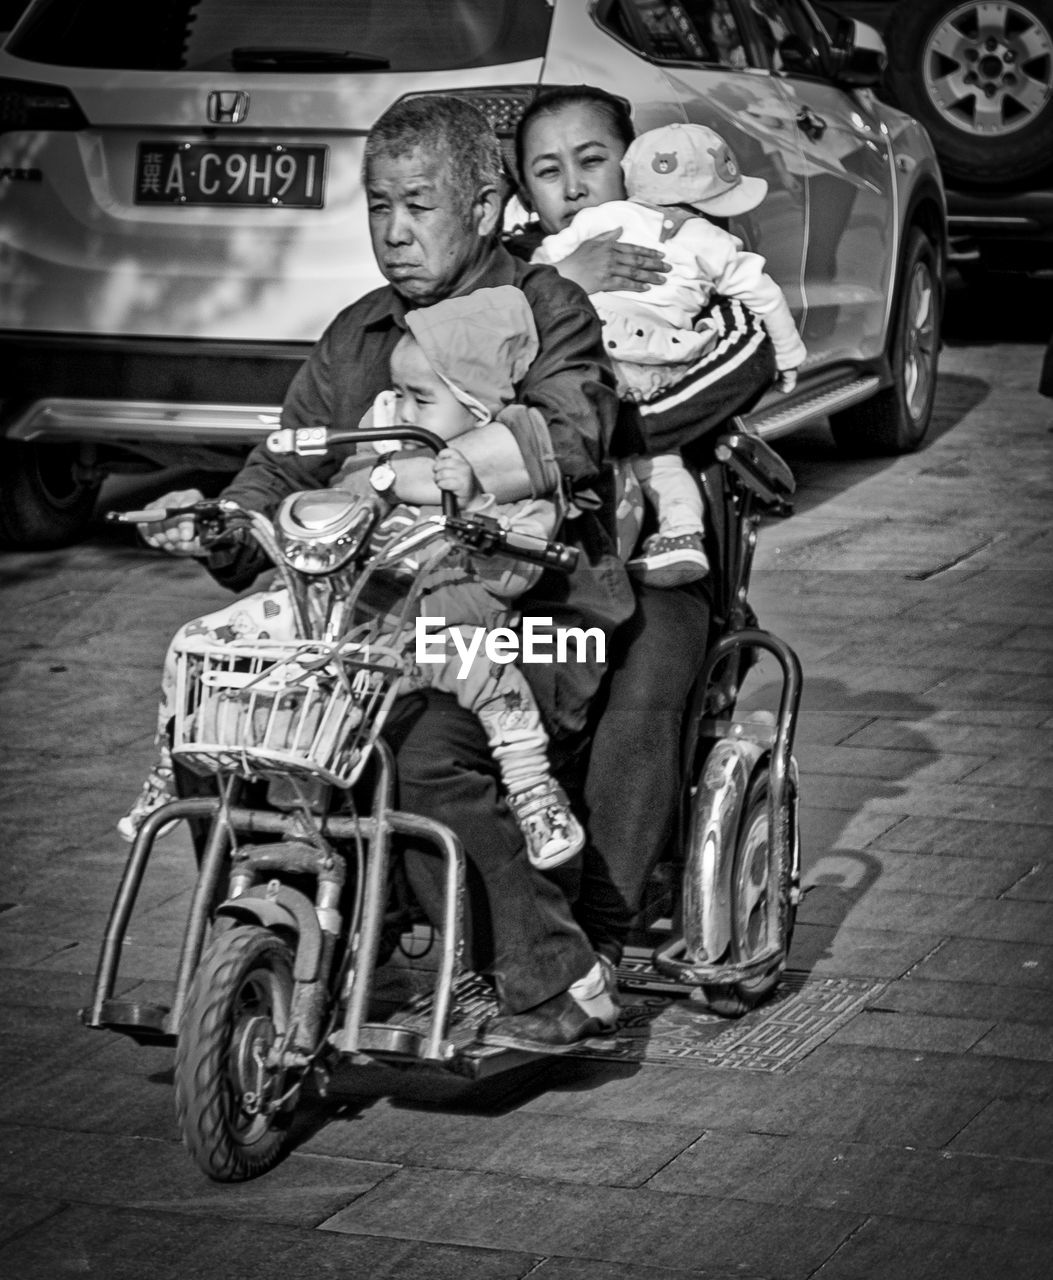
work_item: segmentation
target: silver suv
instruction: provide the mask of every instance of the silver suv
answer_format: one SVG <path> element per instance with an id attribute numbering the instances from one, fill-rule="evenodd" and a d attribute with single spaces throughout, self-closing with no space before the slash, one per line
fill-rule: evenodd
<path id="1" fill-rule="evenodd" d="M 591 81 L 631 99 L 638 129 L 682 119 L 708 124 L 726 136 L 745 171 L 768 179 L 769 198 L 732 228 L 761 254 L 787 293 L 811 353 L 795 397 L 762 405 L 756 424 L 771 435 L 829 413 L 838 441 L 857 451 L 913 449 L 924 435 L 932 408 L 945 236 L 944 196 L 934 155 L 922 128 L 871 93 L 884 65 L 881 39 L 861 23 L 823 19 L 802 0 L 314 0 L 35 0 L 0 51 L 0 473 L 0 541 L 9 546 L 45 546 L 75 539 L 89 522 L 98 486 L 109 471 L 180 463 L 231 469 L 274 422 L 286 385 L 333 314 L 380 281 L 370 251 L 359 171 L 366 132 L 382 111 L 406 94 L 456 93 L 477 102 L 507 141 L 520 111 L 540 86 Z"/>

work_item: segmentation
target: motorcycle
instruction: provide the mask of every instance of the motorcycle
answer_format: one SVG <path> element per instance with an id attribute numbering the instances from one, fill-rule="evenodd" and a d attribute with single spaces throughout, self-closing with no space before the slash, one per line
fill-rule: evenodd
<path id="1" fill-rule="evenodd" d="M 481 999 L 462 963 L 465 854 L 455 833 L 441 823 L 394 807 L 395 763 L 382 733 L 406 668 L 407 638 L 423 568 L 413 555 L 439 535 L 476 555 L 509 554 L 564 572 L 574 568 L 575 549 L 504 530 L 491 518 L 459 512 L 453 494 L 444 494 L 441 516 L 377 546 L 374 507 L 336 489 L 290 494 L 272 521 L 221 500 L 181 510 L 111 513 L 117 521 L 142 523 L 190 513 L 207 544 L 246 530 L 271 558 L 292 601 L 298 635 L 292 640 L 189 639 L 177 652 L 177 691 L 171 750 L 181 776 L 200 784 L 146 816 L 130 850 L 105 934 L 85 1026 L 123 1033 L 143 1044 L 175 1044 L 175 1105 L 184 1142 L 202 1171 L 219 1182 L 249 1179 L 272 1169 L 289 1145 L 291 1120 L 308 1079 L 323 1087 L 336 1068 L 381 1063 L 478 1079 L 536 1060 L 535 1052 L 481 1045 L 462 1005 Z M 716 627 L 685 729 L 682 839 L 673 855 L 671 922 L 653 957 L 654 968 L 688 987 L 700 987 L 716 1012 L 736 1017 L 772 994 L 786 961 L 799 893 L 796 774 L 791 753 L 801 681 L 799 664 L 789 645 L 750 623 L 747 590 L 761 508 L 783 509 L 793 489 L 793 475 L 768 447 L 734 423 L 700 477 L 713 519 Z M 174 820 L 187 820 L 195 834 L 199 860 L 170 1006 L 114 996 L 122 947 L 157 836 Z M 444 906 L 434 925 L 440 944 L 430 989 L 390 1008 L 379 997 L 377 978 L 387 957 L 398 862 L 393 841 L 430 844 L 444 861 Z M 347 432 L 314 428 L 274 431 L 267 443 L 274 452 L 320 453 L 340 443 L 398 439 L 438 452 L 444 442 L 416 428 Z M 777 715 L 739 722 L 734 713 L 741 677 L 759 652 L 773 654 L 783 674 Z M 374 574 L 408 572 L 398 632 L 381 635 L 357 606 Z"/>

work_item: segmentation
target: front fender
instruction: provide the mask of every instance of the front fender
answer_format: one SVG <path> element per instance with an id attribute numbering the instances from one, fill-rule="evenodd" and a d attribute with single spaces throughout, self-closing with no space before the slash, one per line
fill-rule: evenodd
<path id="1" fill-rule="evenodd" d="M 318 976 L 322 946 L 322 930 L 313 906 L 302 894 L 283 885 L 276 892 L 265 886 L 254 886 L 238 897 L 223 902 L 216 910 L 217 917 L 229 918 L 242 923 L 255 923 L 269 930 L 293 933 L 297 939 L 293 973 L 296 982 L 314 982 Z"/>
<path id="2" fill-rule="evenodd" d="M 731 879 L 738 831 L 749 783 L 767 748 L 747 739 L 723 739 L 715 745 L 707 758 L 691 807 L 683 881 L 682 930 L 686 949 L 683 959 L 689 963 L 715 963 L 726 951 L 730 942 Z"/>

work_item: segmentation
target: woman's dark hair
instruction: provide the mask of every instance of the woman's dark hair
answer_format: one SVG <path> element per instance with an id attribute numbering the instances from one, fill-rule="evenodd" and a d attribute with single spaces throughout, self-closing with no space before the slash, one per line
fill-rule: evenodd
<path id="1" fill-rule="evenodd" d="M 524 136 L 533 119 L 546 114 L 555 114 L 570 106 L 582 105 L 594 108 L 606 116 L 615 135 L 628 147 L 636 135 L 630 113 L 629 103 L 624 99 L 595 86 L 583 84 L 562 86 L 542 91 L 526 109 L 518 122 L 515 135 L 515 160 L 519 185 L 523 186 Z"/>

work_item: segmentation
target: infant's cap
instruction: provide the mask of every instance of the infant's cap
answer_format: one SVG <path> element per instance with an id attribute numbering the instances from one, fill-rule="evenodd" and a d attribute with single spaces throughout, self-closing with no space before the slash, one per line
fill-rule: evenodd
<path id="1" fill-rule="evenodd" d="M 761 203 L 767 191 L 766 180 L 743 176 L 726 141 L 712 129 L 702 125 L 673 123 L 644 133 L 631 143 L 621 162 L 629 196 L 654 205 L 688 204 L 714 216 L 729 216 L 746 212 Z"/>
<path id="2" fill-rule="evenodd" d="M 456 395 L 482 421 L 487 421 L 515 400 L 515 389 L 538 354 L 539 344 L 533 313 L 524 293 L 513 285 L 503 285 L 479 290 L 406 312 L 406 324 L 428 361 Z"/>

